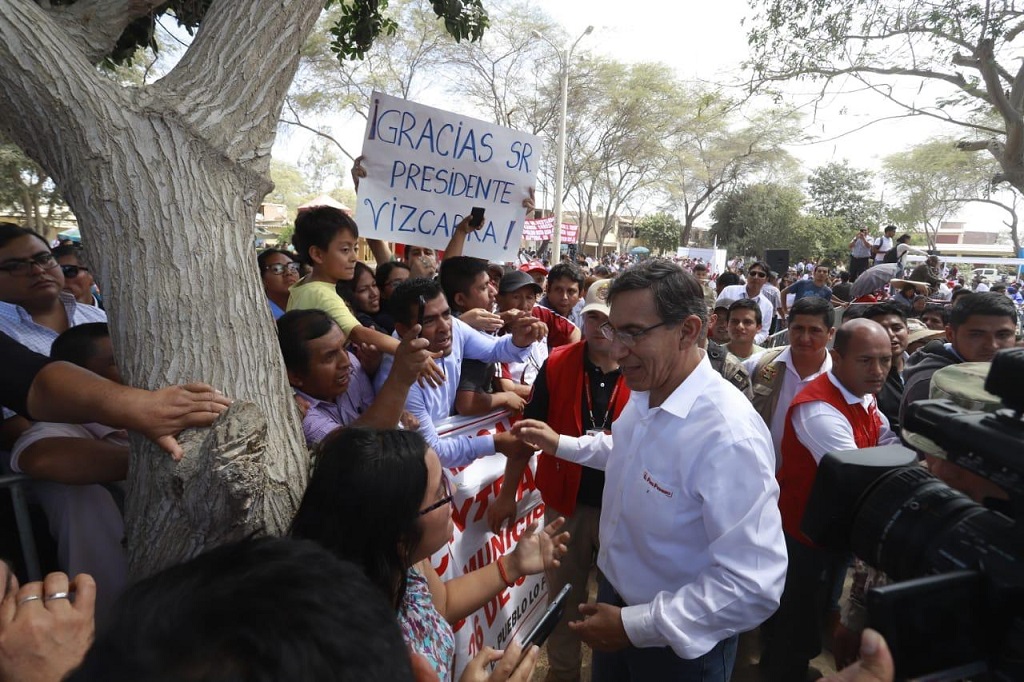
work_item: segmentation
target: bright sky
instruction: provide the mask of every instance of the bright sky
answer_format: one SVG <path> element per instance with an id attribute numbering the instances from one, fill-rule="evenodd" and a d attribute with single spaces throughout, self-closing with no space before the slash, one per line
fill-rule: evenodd
<path id="1" fill-rule="evenodd" d="M 658 61 L 673 67 L 680 78 L 734 85 L 742 81 L 741 62 L 747 58 L 746 28 L 741 25 L 742 17 L 752 14 L 746 0 L 670 3 L 660 0 L 540 0 L 534 2 L 564 27 L 573 40 L 591 24 L 595 31 L 581 40 L 577 51 L 586 50 L 627 62 Z M 817 87 L 808 82 L 789 86 L 795 101 L 804 104 L 806 130 L 816 141 L 789 149 L 808 170 L 831 161 L 849 160 L 855 167 L 878 171 L 883 157 L 940 134 L 958 134 L 956 129 L 923 117 L 886 121 L 861 128 L 878 117 L 898 115 L 903 111 L 874 93 L 862 92 L 832 96 L 816 102 Z M 974 229 L 998 229 L 1006 213 L 1000 209 L 979 204 L 965 208 L 958 218 L 968 220 Z M 274 155 L 292 162 L 301 154 L 308 138 L 292 133 L 275 147 Z M 902 90 L 905 99 L 931 105 L 936 95 L 927 89 L 919 92 L 916 82 Z M 346 126 L 341 135 L 352 149 L 359 149 L 362 123 Z M 850 82 L 847 87 L 852 90 L 861 84 Z"/>

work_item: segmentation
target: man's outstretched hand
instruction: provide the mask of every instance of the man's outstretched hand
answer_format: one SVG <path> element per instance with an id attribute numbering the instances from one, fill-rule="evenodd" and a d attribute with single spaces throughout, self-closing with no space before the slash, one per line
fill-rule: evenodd
<path id="1" fill-rule="evenodd" d="M 184 452 L 174 437 L 184 429 L 210 426 L 230 405 L 232 401 L 208 384 L 200 383 L 172 386 L 152 391 L 140 390 L 125 407 L 125 427 L 140 432 L 170 454 L 175 461 L 180 461 Z"/>

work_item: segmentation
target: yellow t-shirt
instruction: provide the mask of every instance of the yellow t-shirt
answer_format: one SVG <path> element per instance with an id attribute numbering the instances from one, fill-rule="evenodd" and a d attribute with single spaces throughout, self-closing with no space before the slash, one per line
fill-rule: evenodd
<path id="1" fill-rule="evenodd" d="M 291 288 L 287 307 L 287 311 L 310 309 L 319 309 L 324 311 L 333 318 L 347 337 L 352 329 L 360 324 L 345 302 L 337 293 L 334 285 L 324 282 L 315 281 L 306 283 L 299 283 Z"/>

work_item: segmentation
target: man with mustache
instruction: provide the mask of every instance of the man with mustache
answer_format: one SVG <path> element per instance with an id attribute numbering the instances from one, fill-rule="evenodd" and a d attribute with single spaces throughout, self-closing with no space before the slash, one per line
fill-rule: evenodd
<path id="1" fill-rule="evenodd" d="M 808 663 L 821 651 L 821 633 L 835 580 L 845 573 L 848 556 L 815 546 L 801 531 L 801 524 L 819 461 L 828 453 L 867 448 L 899 442 L 898 435 L 891 431 L 887 419 L 877 408 L 875 396 L 884 386 L 893 359 L 889 333 L 873 320 L 854 319 L 841 326 L 837 331 L 832 352 L 833 366 L 803 388 L 789 407 L 782 444 L 783 460 L 777 476 L 780 489 L 779 502 L 789 563 L 784 590 L 779 609 L 761 632 L 768 637 L 761 665 L 769 682 L 788 682 L 807 679 Z"/>

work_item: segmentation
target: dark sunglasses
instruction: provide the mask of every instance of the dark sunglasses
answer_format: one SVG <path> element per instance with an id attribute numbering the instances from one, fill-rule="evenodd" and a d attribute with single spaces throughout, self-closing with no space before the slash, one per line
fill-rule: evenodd
<path id="1" fill-rule="evenodd" d="M 748 273 L 749 278 L 750 277 L 767 278 L 767 273 L 766 273 L 759 271 L 752 271 Z"/>
<path id="2" fill-rule="evenodd" d="M 80 274 L 80 271 L 89 272 L 89 268 L 78 265 L 61 265 L 60 267 L 65 278 L 74 279 Z"/>

